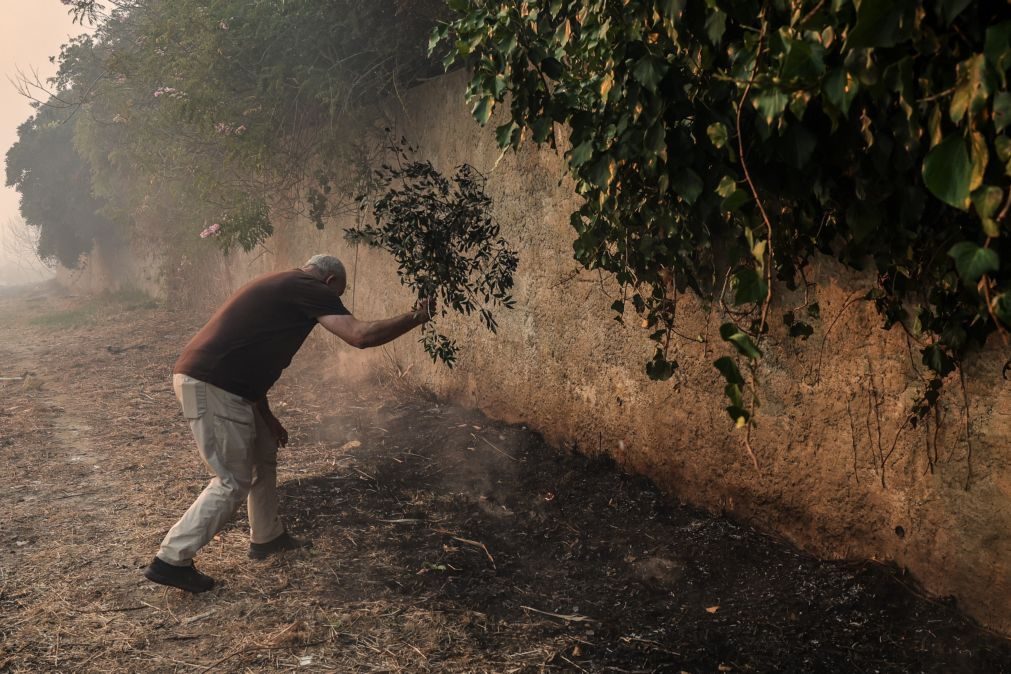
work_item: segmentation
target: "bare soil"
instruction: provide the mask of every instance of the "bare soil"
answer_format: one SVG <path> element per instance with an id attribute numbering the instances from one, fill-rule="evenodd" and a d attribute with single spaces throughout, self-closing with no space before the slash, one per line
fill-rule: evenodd
<path id="1" fill-rule="evenodd" d="M 301 355 L 270 397 L 294 440 L 281 454 L 281 485 L 289 530 L 315 541 L 315 548 L 259 563 L 247 559 L 246 519 L 243 512 L 198 556 L 198 567 L 220 580 L 214 591 L 196 596 L 155 586 L 140 576 L 163 534 L 202 489 L 207 479 L 171 392 L 170 367 L 200 318 L 127 296 L 92 299 L 65 296 L 48 284 L 0 294 L 0 671 L 297 671 L 538 672 L 1011 672 L 1011 644 L 973 625 L 951 601 L 923 598 L 899 570 L 879 564 L 822 562 L 742 525 L 683 506 L 644 480 L 618 472 L 609 464 L 551 449 L 537 434 L 434 399 L 394 372 L 352 378 L 324 364 L 333 357 L 320 347 Z"/>

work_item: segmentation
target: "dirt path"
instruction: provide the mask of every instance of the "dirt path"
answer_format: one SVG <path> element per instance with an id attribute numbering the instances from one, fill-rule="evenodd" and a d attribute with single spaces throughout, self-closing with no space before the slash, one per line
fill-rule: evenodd
<path id="1" fill-rule="evenodd" d="M 555 452 L 525 428 L 501 424 L 389 383 L 365 393 L 350 391 L 346 381 L 313 376 L 324 354 L 303 354 L 272 396 L 295 441 L 282 455 L 282 489 L 289 528 L 316 541 L 314 550 L 261 564 L 247 560 L 244 512 L 199 556 L 200 568 L 222 581 L 218 589 L 196 597 L 152 585 L 139 576 L 161 537 L 206 482 L 169 387 L 169 367 L 196 324 L 194 318 L 123 297 L 99 301 L 62 297 L 47 287 L 0 294 L 0 445 L 0 671 L 314 671 L 871 672 L 1011 672 L 1011 645 L 976 629 L 948 604 L 920 599 L 906 590 L 907 580 L 880 566 L 821 563 L 747 528 L 673 504 L 644 481 L 622 475 L 606 465 Z"/>

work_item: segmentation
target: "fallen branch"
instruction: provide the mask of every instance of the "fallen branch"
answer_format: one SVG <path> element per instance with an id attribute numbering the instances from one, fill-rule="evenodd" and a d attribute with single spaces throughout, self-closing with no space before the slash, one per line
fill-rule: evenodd
<path id="1" fill-rule="evenodd" d="M 545 611 L 527 606 L 520 606 L 521 609 L 530 611 L 569 622 L 599 622 L 592 618 L 585 616 L 573 614 L 561 614 Z"/>

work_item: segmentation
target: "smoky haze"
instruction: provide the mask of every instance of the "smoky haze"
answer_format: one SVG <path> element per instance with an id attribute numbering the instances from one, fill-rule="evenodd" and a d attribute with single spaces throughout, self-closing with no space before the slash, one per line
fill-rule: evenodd
<path id="1" fill-rule="evenodd" d="M 56 65 L 48 59 L 58 54 L 61 45 L 84 29 L 74 24 L 60 0 L 3 0 L 0 6 L 2 17 L 0 24 L 0 67 L 3 77 L 0 81 L 0 153 L 5 157 L 9 148 L 17 139 L 17 127 L 34 113 L 29 100 L 18 92 L 17 82 L 21 75 L 44 80 L 56 73 Z M 53 274 L 35 258 L 32 247 L 36 230 L 24 226 L 19 210 L 19 195 L 14 189 L 4 186 L 0 190 L 0 286 L 41 280 Z M 41 98 L 45 98 L 45 92 L 36 92 Z"/>

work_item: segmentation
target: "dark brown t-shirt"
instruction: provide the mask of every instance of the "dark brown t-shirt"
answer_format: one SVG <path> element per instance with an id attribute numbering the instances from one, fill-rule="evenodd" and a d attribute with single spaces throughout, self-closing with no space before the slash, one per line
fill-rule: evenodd
<path id="1" fill-rule="evenodd" d="M 261 400 L 280 376 L 317 323 L 316 318 L 326 315 L 349 315 L 348 311 L 332 289 L 306 272 L 298 269 L 260 276 L 235 292 L 187 345 L 174 367 L 173 373 L 184 374 L 213 385 L 252 401 Z"/>

